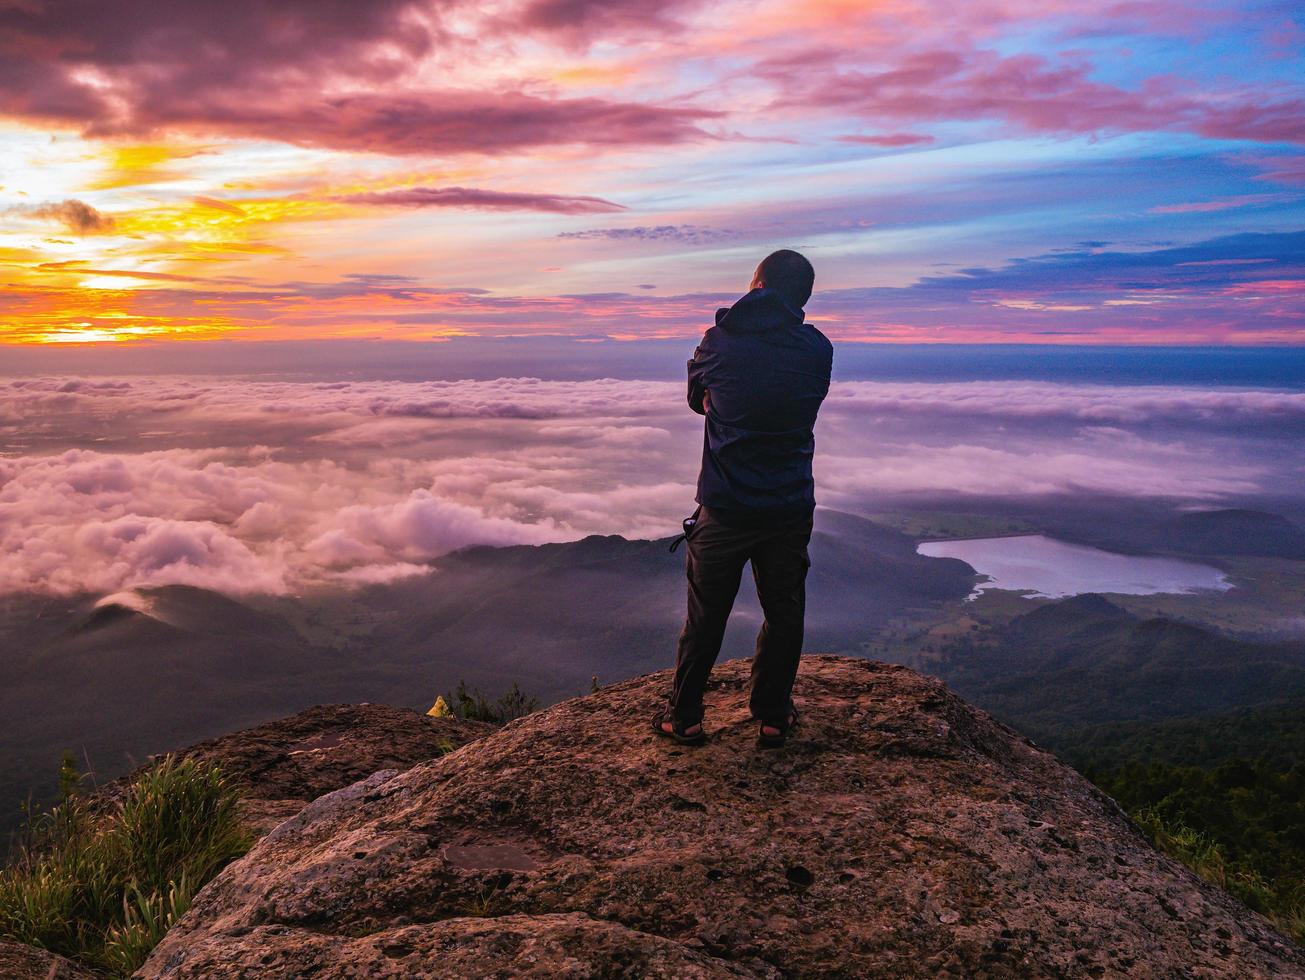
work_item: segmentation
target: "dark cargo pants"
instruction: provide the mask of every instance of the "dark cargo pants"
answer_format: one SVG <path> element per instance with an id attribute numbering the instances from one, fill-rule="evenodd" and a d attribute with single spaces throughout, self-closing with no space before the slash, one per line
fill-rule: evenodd
<path id="1" fill-rule="evenodd" d="M 786 718 L 803 644 L 806 575 L 809 567 L 808 545 L 812 529 L 811 518 L 776 528 L 739 528 L 720 523 L 705 507 L 699 509 L 698 521 L 687 538 L 688 615 L 679 639 L 674 684 L 669 704 L 674 718 L 685 728 L 703 721 L 703 695 L 708 676 L 719 654 L 727 622 L 740 585 L 743 566 L 749 561 L 765 619 L 757 639 L 751 674 L 750 707 L 754 717 L 771 722 Z"/>

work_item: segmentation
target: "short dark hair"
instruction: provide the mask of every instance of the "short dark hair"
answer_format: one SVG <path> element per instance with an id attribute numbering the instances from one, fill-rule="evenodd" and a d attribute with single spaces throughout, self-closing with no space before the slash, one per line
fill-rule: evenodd
<path id="1" fill-rule="evenodd" d="M 805 306 L 812 293 L 814 282 L 814 270 L 810 262 L 798 252 L 788 249 L 781 249 L 770 254 L 759 264 L 754 274 L 753 286 L 762 285 L 780 294 L 786 301 L 799 308 Z"/>

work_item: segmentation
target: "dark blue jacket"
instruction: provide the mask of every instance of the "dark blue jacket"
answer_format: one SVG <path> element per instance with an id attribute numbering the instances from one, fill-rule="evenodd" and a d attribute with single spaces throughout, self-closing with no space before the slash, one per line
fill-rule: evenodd
<path id="1" fill-rule="evenodd" d="M 688 365 L 688 403 L 695 412 L 706 415 L 703 455 L 696 500 L 724 522 L 755 527 L 809 518 L 815 507 L 813 474 L 814 426 L 821 403 L 829 390 L 832 362 L 832 344 L 818 329 L 803 322 L 803 311 L 788 305 L 778 293 L 762 288 L 752 290 L 729 308 L 716 311 L 716 325 L 707 330 Z M 708 409 L 704 414 L 703 391 L 709 392 Z"/>

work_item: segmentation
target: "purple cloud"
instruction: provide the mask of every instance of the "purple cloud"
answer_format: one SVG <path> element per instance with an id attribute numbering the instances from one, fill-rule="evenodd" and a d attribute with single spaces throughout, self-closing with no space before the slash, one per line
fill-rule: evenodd
<path id="1" fill-rule="evenodd" d="M 0 5 L 0 114 L 40 123 L 78 126 L 89 135 L 146 137 L 164 130 L 284 141 L 310 146 L 395 154 L 494 153 L 539 146 L 577 144 L 608 145 L 664 144 L 706 137 L 699 124 L 722 113 L 684 106 L 662 106 L 595 98 L 548 98 L 516 91 L 429 90 L 409 83 L 413 66 L 429 58 L 457 55 L 459 46 L 471 42 L 455 34 L 443 20 L 459 2 L 300 0 L 274 4 L 243 0 L 216 5 L 198 0 L 177 0 L 163 12 L 147 0 L 128 0 L 110 5 L 81 0 L 51 0 L 45 3 Z"/>
<path id="2" fill-rule="evenodd" d="M 968 268 L 951 275 L 922 278 L 915 288 L 935 290 L 1047 289 L 1088 291 L 1194 289 L 1215 290 L 1241 283 L 1292 276 L 1305 277 L 1305 231 L 1274 233 L 1248 233 L 1220 237 L 1182 245 L 1151 249 L 1103 251 L 1097 243 L 1082 243 L 1087 247 L 1014 260 L 1001 268 Z"/>
<path id="3" fill-rule="evenodd" d="M 824 48 L 761 62 L 758 73 L 782 87 L 777 107 L 849 112 L 874 120 L 1001 120 L 1028 132 L 1082 134 L 1146 131 L 1184 131 L 1218 139 L 1305 143 L 1305 99 L 1296 94 L 1242 93 L 1216 98 L 1194 94 L 1193 87 L 1171 78 L 1153 77 L 1132 90 L 1092 80 L 1093 66 L 1080 58 L 1066 57 L 1056 62 L 1034 54 L 1003 55 L 978 49 L 939 49 L 911 54 L 891 66 L 877 71 L 848 66 Z"/>
<path id="4" fill-rule="evenodd" d="M 727 231 L 688 224 L 641 226 L 592 229 L 558 233 L 557 237 L 562 239 L 585 240 L 604 239 L 622 241 L 672 241 L 684 244 L 697 244 L 720 241 L 733 237 L 733 233 Z"/>
<path id="5" fill-rule="evenodd" d="M 637 31 L 644 35 L 651 29 L 661 32 L 677 31 L 680 27 L 670 15 L 676 8 L 688 6 L 687 0 L 664 0 L 658 3 L 649 3 L 644 0 L 529 0 L 512 15 L 513 23 L 527 28 L 564 34 L 577 41 L 586 42 L 598 36 L 620 35 Z"/>
<path id="6" fill-rule="evenodd" d="M 147 106 L 129 119 L 108 121 L 91 126 L 92 134 L 142 133 L 169 125 L 197 132 L 275 140 L 313 146 L 401 155 L 470 152 L 493 154 L 533 147 L 574 144 L 613 145 L 665 144 L 709 137 L 698 125 L 723 113 L 687 107 L 663 107 L 595 98 L 548 99 L 517 92 L 480 92 L 450 90 L 382 94 L 360 93 L 323 99 L 290 92 L 236 102 L 184 103 Z"/>
<path id="7" fill-rule="evenodd" d="M 0 591 L 113 592 L 140 586 L 181 583 L 233 592 L 284 592 L 330 583 L 359 583 L 424 572 L 427 561 L 468 544 L 538 543 L 607 532 L 654 538 L 671 534 L 691 497 L 702 421 L 684 408 L 680 383 L 612 380 L 563 382 L 511 377 L 490 381 L 251 381 L 144 377 L 96 381 L 53 377 L 0 382 L 0 437 L 12 452 L 0 459 Z M 956 383 L 839 382 L 821 414 L 817 479 L 823 504 L 864 512 L 893 494 L 1014 497 L 1089 493 L 1202 501 L 1298 491 L 1305 393 L 1167 386 L 1130 387 L 997 381 Z M 71 449 L 106 418 L 114 419 L 113 450 Z"/>

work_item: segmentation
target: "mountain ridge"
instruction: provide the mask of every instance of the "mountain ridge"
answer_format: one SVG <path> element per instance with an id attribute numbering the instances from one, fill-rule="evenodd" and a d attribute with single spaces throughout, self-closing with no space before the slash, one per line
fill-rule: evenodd
<path id="1" fill-rule="evenodd" d="M 1129 612 L 1098 595 L 1085 594 L 1043 605 L 987 630 L 976 631 L 944 644 L 928 665 L 962 695 L 984 705 L 991 713 L 1060 751 L 1068 745 L 1055 735 L 1063 729 L 1199 717 L 1250 707 L 1281 707 L 1305 701 L 1305 645 L 1298 642 L 1248 642 L 1203 627 L 1162 617 L 1142 617 Z M 1046 689 L 1063 692 L 1059 698 L 1046 698 Z"/>
<path id="2" fill-rule="evenodd" d="M 37 619 L 35 601 L 0 610 L 0 742 L 9 750 L 0 757 L 0 837 L 20 822 L 20 802 L 32 793 L 40 803 L 55 799 L 59 758 L 66 749 L 87 767 L 114 777 L 148 755 L 325 702 L 372 701 L 422 707 L 463 680 L 486 691 L 515 682 L 548 702 L 586 691 L 594 674 L 606 681 L 654 670 L 671 661 L 684 614 L 683 552 L 668 553 L 669 539 L 637 540 L 595 535 L 572 542 L 502 547 L 473 546 L 435 560 L 430 574 L 380 585 L 301 596 L 235 598 L 182 584 L 141 590 L 95 610 L 107 597 L 87 596 L 51 602 L 52 613 Z M 807 620 L 810 646 L 852 653 L 880 622 L 904 608 L 963 598 L 972 588 L 974 573 L 965 563 L 916 555 L 909 537 L 854 516 L 823 510 L 817 514 Z M 724 655 L 747 653 L 761 616 L 755 597 L 742 589 Z"/>

